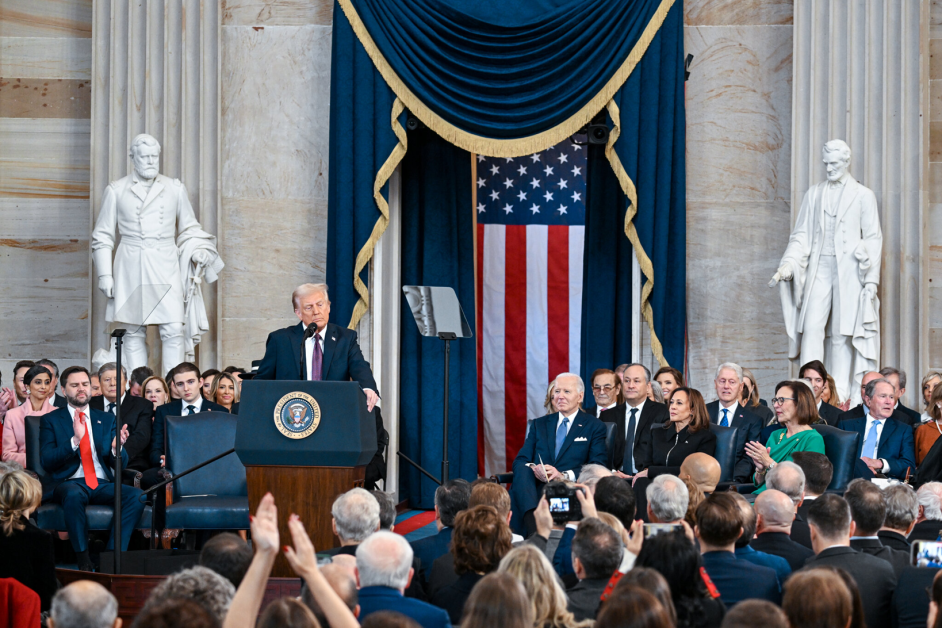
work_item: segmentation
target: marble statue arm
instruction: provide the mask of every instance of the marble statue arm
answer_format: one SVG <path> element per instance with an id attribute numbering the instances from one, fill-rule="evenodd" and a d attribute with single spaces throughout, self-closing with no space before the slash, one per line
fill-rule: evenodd
<path id="1" fill-rule="evenodd" d="M 813 187 L 805 193 L 797 219 L 789 239 L 788 244 L 775 274 L 769 284 L 770 288 L 780 281 L 788 281 L 793 279 L 796 273 L 802 273 L 807 266 L 811 251 L 811 243 L 813 228 L 812 217 L 814 213 L 813 208 L 813 193 Z"/>
<path id="2" fill-rule="evenodd" d="M 113 295 L 113 260 L 112 255 L 115 245 L 117 222 L 116 196 L 112 185 L 108 185 L 103 195 L 102 206 L 92 234 L 92 254 L 99 281 L 99 289 L 110 299 Z"/>

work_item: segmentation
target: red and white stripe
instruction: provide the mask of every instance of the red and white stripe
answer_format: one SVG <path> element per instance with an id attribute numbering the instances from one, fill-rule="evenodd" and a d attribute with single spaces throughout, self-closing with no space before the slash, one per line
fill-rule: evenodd
<path id="1" fill-rule="evenodd" d="M 508 471 L 525 438 L 527 421 L 546 414 L 543 405 L 549 382 L 561 372 L 580 372 L 584 226 L 478 224 L 477 245 L 478 267 L 477 314 L 479 410 L 479 468 L 485 476 Z"/>

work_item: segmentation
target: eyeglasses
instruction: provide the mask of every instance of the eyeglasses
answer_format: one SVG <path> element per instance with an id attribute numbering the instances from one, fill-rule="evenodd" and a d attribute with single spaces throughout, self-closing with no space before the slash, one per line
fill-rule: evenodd
<path id="1" fill-rule="evenodd" d="M 771 403 L 774 405 L 783 405 L 786 400 L 790 400 L 794 401 L 796 399 L 794 398 L 777 397 L 771 399 Z"/>
<path id="2" fill-rule="evenodd" d="M 597 385 L 593 385 L 592 389 L 594 390 L 592 391 L 603 391 L 607 393 L 614 389 L 614 385 L 607 385 L 601 386 Z"/>

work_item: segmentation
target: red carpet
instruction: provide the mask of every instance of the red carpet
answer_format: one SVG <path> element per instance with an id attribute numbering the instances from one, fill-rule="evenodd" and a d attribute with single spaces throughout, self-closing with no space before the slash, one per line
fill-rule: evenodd
<path id="1" fill-rule="evenodd" d="M 426 511 L 409 517 L 403 521 L 395 523 L 395 532 L 404 536 L 434 522 L 435 518 L 435 511 Z"/>

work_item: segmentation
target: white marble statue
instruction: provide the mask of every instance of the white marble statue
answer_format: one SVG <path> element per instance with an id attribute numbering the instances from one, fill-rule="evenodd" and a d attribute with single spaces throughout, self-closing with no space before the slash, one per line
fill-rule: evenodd
<path id="1" fill-rule="evenodd" d="M 879 303 L 877 289 L 880 277 L 882 246 L 882 234 L 875 193 L 856 181 L 848 172 L 851 156 L 850 148 L 842 140 L 831 140 L 823 146 L 823 159 L 827 173 L 827 181 L 814 185 L 805 193 L 797 219 L 777 272 L 769 283 L 770 288 L 781 280 L 780 291 L 789 345 L 789 357 L 802 364 L 815 359 L 822 360 L 835 381 L 841 400 L 859 401 L 859 384 L 864 373 L 878 368 L 880 347 L 879 334 Z"/>
<path id="2" fill-rule="evenodd" d="M 193 360 L 196 345 L 209 328 L 200 286 L 202 279 L 214 282 L 224 265 L 216 249 L 216 238 L 200 228 L 182 181 L 158 174 L 160 145 L 152 136 L 141 134 L 134 138 L 129 149 L 134 173 L 109 184 L 103 196 L 102 206 L 92 236 L 93 257 L 98 277 L 98 286 L 108 299 L 106 321 L 120 323 L 128 329 L 124 346 L 124 362 L 130 370 L 147 364 L 146 325 L 158 325 L 162 346 L 163 373 L 185 360 Z M 116 230 L 120 237 L 115 252 Z"/>

